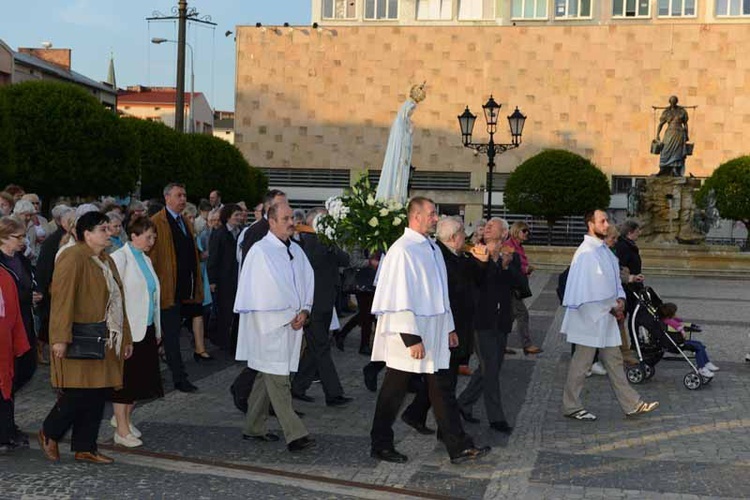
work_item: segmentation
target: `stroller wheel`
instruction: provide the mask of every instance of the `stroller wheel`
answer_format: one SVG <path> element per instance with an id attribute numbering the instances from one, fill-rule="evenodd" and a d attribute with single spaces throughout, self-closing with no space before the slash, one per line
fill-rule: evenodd
<path id="1" fill-rule="evenodd" d="M 629 367 L 626 370 L 626 376 L 629 382 L 633 384 L 638 384 L 642 383 L 645 379 L 645 374 L 643 370 L 639 364 L 635 366 Z"/>
<path id="2" fill-rule="evenodd" d="M 644 362 L 644 366 L 645 378 L 647 380 L 651 378 L 655 375 L 655 367 L 652 366 Z"/>
<path id="3" fill-rule="evenodd" d="M 686 388 L 690 390 L 696 390 L 700 388 L 705 381 L 700 375 L 694 372 L 690 372 L 684 376 L 683 382 Z"/>

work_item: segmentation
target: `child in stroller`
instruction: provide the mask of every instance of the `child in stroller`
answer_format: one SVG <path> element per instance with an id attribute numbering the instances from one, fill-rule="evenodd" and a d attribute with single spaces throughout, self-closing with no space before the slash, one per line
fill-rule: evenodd
<path id="1" fill-rule="evenodd" d="M 684 323 L 680 318 L 676 317 L 677 307 L 674 303 L 663 303 L 657 310 L 658 316 L 665 326 L 667 335 L 674 341 L 676 345 L 682 349 L 686 348 L 695 352 L 695 359 L 700 375 L 707 378 L 714 378 L 714 372 L 719 370 L 719 367 L 712 363 L 709 359 L 705 346 L 702 342 L 691 339 L 691 333 L 702 331 L 696 324 Z"/>

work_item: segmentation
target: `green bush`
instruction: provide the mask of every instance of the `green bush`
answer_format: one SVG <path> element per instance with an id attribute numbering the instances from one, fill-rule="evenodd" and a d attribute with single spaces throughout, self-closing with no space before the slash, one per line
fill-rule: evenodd
<path id="1" fill-rule="evenodd" d="M 697 196 L 697 202 L 705 208 L 712 192 L 718 212 L 722 218 L 740 221 L 750 230 L 750 156 L 742 156 L 731 160 L 719 166 L 704 183 Z M 750 245 L 749 237 L 745 247 Z"/>

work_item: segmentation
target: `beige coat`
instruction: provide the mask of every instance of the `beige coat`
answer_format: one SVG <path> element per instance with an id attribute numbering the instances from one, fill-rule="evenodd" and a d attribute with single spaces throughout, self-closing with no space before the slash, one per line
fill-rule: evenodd
<path id="1" fill-rule="evenodd" d="M 49 337 L 50 345 L 57 343 L 70 343 L 72 339 L 72 323 L 93 323 L 105 320 L 106 308 L 109 294 L 102 270 L 91 260 L 94 255 L 93 250 L 84 243 L 78 243 L 61 254 L 55 265 L 50 291 L 51 297 L 50 330 Z M 123 353 L 127 345 L 133 345 L 126 313 L 124 314 L 123 337 L 119 360 L 114 349 L 106 348 L 104 360 L 79 360 L 51 357 L 51 381 L 54 388 L 120 388 L 123 384 Z M 109 266 L 119 286 L 123 297 L 121 281 L 116 266 L 109 256 L 102 254 L 99 258 Z"/>

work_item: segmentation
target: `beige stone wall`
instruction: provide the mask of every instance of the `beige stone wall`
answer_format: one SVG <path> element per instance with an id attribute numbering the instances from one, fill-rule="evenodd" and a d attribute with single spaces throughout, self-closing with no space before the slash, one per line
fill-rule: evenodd
<path id="1" fill-rule="evenodd" d="M 499 171 L 509 171 L 542 148 L 566 148 L 587 156 L 610 175 L 646 175 L 657 171 L 658 157 L 648 154 L 654 131 L 653 105 L 666 105 L 669 94 L 679 95 L 681 104 L 699 106 L 690 113 L 691 138 L 695 141 L 695 155 L 688 160 L 687 172 L 706 177 L 720 163 L 748 151 L 744 140 L 750 127 L 750 33 L 747 24 L 619 24 L 605 26 L 521 26 L 423 27 L 373 26 L 336 27 L 322 33 L 305 27 L 293 31 L 240 27 L 237 33 L 236 142 L 251 164 L 266 167 L 335 168 L 380 168 L 391 122 L 413 82 L 428 81 L 428 98 L 416 110 L 413 164 L 419 169 L 472 171 L 473 188 L 483 182 L 486 159 L 462 148 L 456 117 L 468 104 L 477 115 L 491 92 L 503 106 L 502 118 L 511 113 L 516 105 L 528 116 L 522 147 L 499 157 Z M 474 130 L 477 141 L 486 139 L 481 115 Z M 504 127 L 495 139 L 510 141 Z"/>

